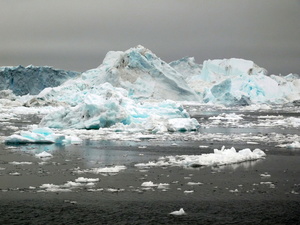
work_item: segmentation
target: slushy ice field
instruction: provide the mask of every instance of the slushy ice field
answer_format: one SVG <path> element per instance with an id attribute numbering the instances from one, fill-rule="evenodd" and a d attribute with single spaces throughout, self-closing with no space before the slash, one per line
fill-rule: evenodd
<path id="1" fill-rule="evenodd" d="M 50 67 L 23 66 L 0 67 L 0 224 L 232 224 L 299 224 L 300 198 L 299 158 L 300 154 L 300 78 L 298 74 L 278 75 L 268 75 L 267 70 L 248 60 L 238 59 L 207 60 L 198 65 L 191 56 L 169 63 L 165 62 L 143 46 L 138 46 L 125 51 L 109 51 L 100 66 L 82 73 L 54 69 Z"/>

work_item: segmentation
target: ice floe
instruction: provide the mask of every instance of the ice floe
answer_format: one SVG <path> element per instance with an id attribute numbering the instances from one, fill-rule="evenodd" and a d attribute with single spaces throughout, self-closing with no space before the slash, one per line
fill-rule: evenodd
<path id="1" fill-rule="evenodd" d="M 35 125 L 31 131 L 20 131 L 20 134 L 14 134 L 10 136 L 9 136 L 5 139 L 5 143 L 12 144 L 24 144 L 29 143 L 50 144 L 54 143 L 58 144 L 71 144 L 69 143 L 76 144 L 80 143 L 83 141 L 81 139 L 75 136 L 70 135 L 70 136 L 59 135 L 55 133 L 52 129 L 45 127 L 35 127 Z"/>
<path id="2" fill-rule="evenodd" d="M 21 162 L 11 161 L 13 162 L 9 162 L 9 164 L 16 165 L 30 165 L 33 163 L 31 162 Z"/>
<path id="3" fill-rule="evenodd" d="M 235 150 L 235 148 L 225 149 L 224 145 L 222 150 L 214 149 L 214 153 L 205 154 L 197 155 L 184 155 L 168 156 L 160 157 L 157 161 L 153 162 L 143 163 L 139 163 L 134 166 L 139 167 L 158 167 L 173 166 L 190 167 L 213 166 L 217 166 L 237 163 L 254 160 L 265 158 L 266 154 L 262 150 L 256 149 L 252 151 L 249 149 L 245 149 L 238 151 Z"/>
<path id="4" fill-rule="evenodd" d="M 115 165 L 117 166 L 106 167 L 98 168 L 84 169 L 76 168 L 74 169 L 74 173 L 81 174 L 85 173 L 102 174 L 116 174 L 126 169 L 128 167 L 120 165 Z"/>

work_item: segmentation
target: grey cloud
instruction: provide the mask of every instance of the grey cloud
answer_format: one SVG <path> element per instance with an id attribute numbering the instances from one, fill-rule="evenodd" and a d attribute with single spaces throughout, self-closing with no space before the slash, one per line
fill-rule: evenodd
<path id="1" fill-rule="evenodd" d="M 272 73 L 279 73 L 286 74 L 290 72 L 300 73 L 299 63 L 300 49 L 300 6 L 299 1 L 264 0 L 266 1 L 252 0 L 239 1 L 231 0 L 224 1 L 220 0 L 200 1 L 188 0 L 183 1 L 177 0 L 151 1 L 129 0 L 125 1 L 117 0 L 104 1 L 88 0 L 84 1 L 76 0 L 54 0 L 50 1 L 40 0 L 13 0 L 9 1 L 0 0 L 0 31 L 0 65 L 30 64 L 39 65 L 51 65 L 59 68 L 83 71 L 98 66 L 102 61 L 106 53 L 110 50 L 125 50 L 136 45 L 141 44 L 150 49 L 165 61 L 171 61 L 186 56 L 194 56 L 199 63 L 207 59 L 220 58 L 239 57 L 252 60 L 259 65 L 264 67 Z"/>

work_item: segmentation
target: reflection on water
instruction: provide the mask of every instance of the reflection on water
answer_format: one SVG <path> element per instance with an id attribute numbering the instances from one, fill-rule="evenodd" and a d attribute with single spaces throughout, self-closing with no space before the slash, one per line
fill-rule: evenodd
<path id="1" fill-rule="evenodd" d="M 59 150 L 63 149 L 64 147 L 63 145 L 53 144 L 28 144 L 24 145 L 17 145 L 22 153 L 23 152 L 30 154 L 36 154 L 40 153 L 44 151 L 51 153 L 51 154 L 56 151 Z"/>
<path id="2" fill-rule="evenodd" d="M 212 170 L 215 171 L 233 170 L 243 169 L 246 170 L 251 168 L 255 166 L 260 163 L 262 163 L 263 159 L 262 160 L 258 160 L 248 161 L 243 162 L 234 164 L 224 165 L 216 167 L 213 167 Z"/>
<path id="3" fill-rule="evenodd" d="M 129 164 L 135 162 L 139 162 L 142 160 L 153 160 L 158 157 L 145 154 L 143 154 L 141 149 L 128 147 L 129 143 L 123 144 L 123 146 L 112 141 L 86 141 L 81 145 L 72 145 L 50 144 L 36 144 L 18 145 L 14 145 L 14 151 L 18 151 L 35 156 L 35 155 L 45 151 L 53 155 L 52 161 L 75 161 L 81 159 L 83 163 L 87 168 L 96 167 L 101 167 L 115 165 L 122 165 Z"/>

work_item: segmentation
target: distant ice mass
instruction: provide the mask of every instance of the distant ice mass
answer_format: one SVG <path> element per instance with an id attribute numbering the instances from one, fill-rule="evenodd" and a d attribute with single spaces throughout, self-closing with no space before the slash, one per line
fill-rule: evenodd
<path id="1" fill-rule="evenodd" d="M 9 67 L 0 67 L 0 91 L 10 89 L 16 95 L 24 95 L 28 94 L 35 95 L 47 87 L 55 87 L 61 85 L 65 81 L 69 79 L 77 77 L 81 73 L 73 71 L 68 71 L 56 69 L 48 66 L 42 66 L 42 67 L 30 65 L 26 67 L 21 66 Z"/>

